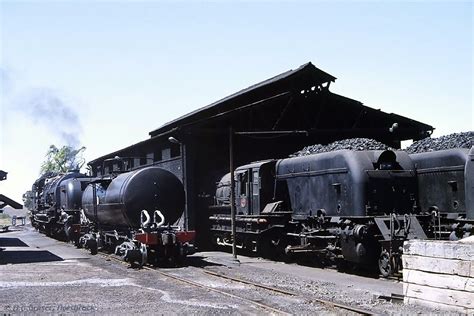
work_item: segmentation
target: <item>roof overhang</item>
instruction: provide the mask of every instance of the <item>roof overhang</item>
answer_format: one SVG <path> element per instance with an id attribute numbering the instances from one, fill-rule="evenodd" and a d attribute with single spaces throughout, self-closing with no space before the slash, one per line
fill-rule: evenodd
<path id="1" fill-rule="evenodd" d="M 149 133 L 151 137 L 159 135 L 181 125 L 188 124 L 194 121 L 209 118 L 217 114 L 249 104 L 260 100 L 265 96 L 273 96 L 293 90 L 298 90 L 308 89 L 315 86 L 327 85 L 336 80 L 335 77 L 314 66 L 310 61 L 294 70 L 290 70 L 271 78 L 246 88 L 204 107 L 196 110 L 167 123 Z"/>

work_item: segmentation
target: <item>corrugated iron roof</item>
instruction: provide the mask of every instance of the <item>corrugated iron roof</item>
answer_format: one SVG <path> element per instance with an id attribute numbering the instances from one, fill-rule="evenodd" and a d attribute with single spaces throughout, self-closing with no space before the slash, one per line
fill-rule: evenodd
<path id="1" fill-rule="evenodd" d="M 197 118 L 202 119 L 207 115 L 211 116 L 217 112 L 225 110 L 229 104 L 235 101 L 245 99 L 252 99 L 251 94 L 264 90 L 275 93 L 282 92 L 276 86 L 288 81 L 294 81 L 299 83 L 298 88 L 305 88 L 335 81 L 335 77 L 315 67 L 310 61 L 294 70 L 290 70 L 239 91 L 204 107 L 198 109 L 165 124 L 149 133 L 152 137 L 164 132 L 179 125 L 187 123 Z M 292 85 L 285 85 L 286 91 Z M 239 105 L 243 106 L 249 102 L 244 102 Z M 273 87 L 276 91 L 271 91 Z"/>

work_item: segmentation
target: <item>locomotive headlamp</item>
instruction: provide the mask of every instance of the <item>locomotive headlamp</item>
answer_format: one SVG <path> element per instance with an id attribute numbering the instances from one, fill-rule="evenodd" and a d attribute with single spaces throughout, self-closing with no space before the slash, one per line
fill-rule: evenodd
<path id="1" fill-rule="evenodd" d="M 181 144 L 181 142 L 179 140 L 172 136 L 171 135 L 168 139 L 169 142 L 176 144 Z"/>
<path id="2" fill-rule="evenodd" d="M 392 134 L 398 127 L 398 123 L 394 122 L 396 123 L 393 123 L 391 127 L 390 126 L 389 130 Z"/>

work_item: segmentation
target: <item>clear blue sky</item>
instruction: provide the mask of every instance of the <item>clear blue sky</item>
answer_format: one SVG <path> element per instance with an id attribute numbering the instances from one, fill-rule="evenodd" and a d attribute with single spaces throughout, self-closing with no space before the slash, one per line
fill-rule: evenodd
<path id="1" fill-rule="evenodd" d="M 0 168 L 9 172 L 9 180 L 0 184 L 0 191 L 18 199 L 38 175 L 39 166 L 50 143 L 65 142 L 54 130 L 81 131 L 79 141 L 87 148 L 85 158 L 89 160 L 147 138 L 148 132 L 173 119 L 243 88 L 309 61 L 338 78 L 331 87 L 332 91 L 358 100 L 369 106 L 410 117 L 435 126 L 435 136 L 474 129 L 474 118 L 472 97 L 473 83 L 473 2 L 435 2 L 431 1 L 401 2 L 388 1 L 376 2 L 267 1 L 255 4 L 248 2 L 199 2 L 79 1 L 37 1 L 25 2 L 0 0 L 0 39 L 1 117 Z M 76 125 L 64 121 L 62 115 L 39 119 L 33 117 L 34 98 L 45 91 L 53 99 L 59 101 L 79 118 Z"/>

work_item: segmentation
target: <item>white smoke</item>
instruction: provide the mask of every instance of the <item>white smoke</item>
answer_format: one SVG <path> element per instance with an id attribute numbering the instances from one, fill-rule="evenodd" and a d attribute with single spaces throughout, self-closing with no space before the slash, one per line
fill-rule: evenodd
<path id="1" fill-rule="evenodd" d="M 34 123 L 46 127 L 52 133 L 59 137 L 66 144 L 74 148 L 78 148 L 80 144 L 79 136 L 82 131 L 80 120 L 78 114 L 70 107 L 66 103 L 60 96 L 51 89 L 43 88 L 35 88 L 27 91 L 15 102 L 19 109 L 29 116 Z"/>
<path id="2" fill-rule="evenodd" d="M 0 193 L 4 194 L 17 201 L 21 201 L 22 194 L 31 188 L 32 183 L 37 179 L 41 164 L 45 159 L 46 152 L 51 144 L 58 146 L 69 145 L 75 149 L 79 148 L 82 129 L 81 122 L 77 109 L 80 104 L 73 98 L 69 98 L 65 93 L 49 88 L 43 88 L 31 84 L 21 73 L 0 65 L 0 169 L 8 172 L 8 180 L 0 182 Z"/>
<path id="3" fill-rule="evenodd" d="M 29 87 L 25 85 L 18 85 L 15 79 L 15 73 L 4 67 L 0 67 L 1 93 L 1 97 L 3 105 L 4 115 L 11 111 L 26 115 L 32 122 L 40 127 L 46 128 L 52 135 L 60 139 L 60 141 L 66 145 L 76 148 L 80 148 L 80 136 L 82 132 L 82 128 L 79 116 L 70 104 L 72 101 L 66 101 L 66 97 L 61 93 L 50 88 L 38 87 Z"/>

